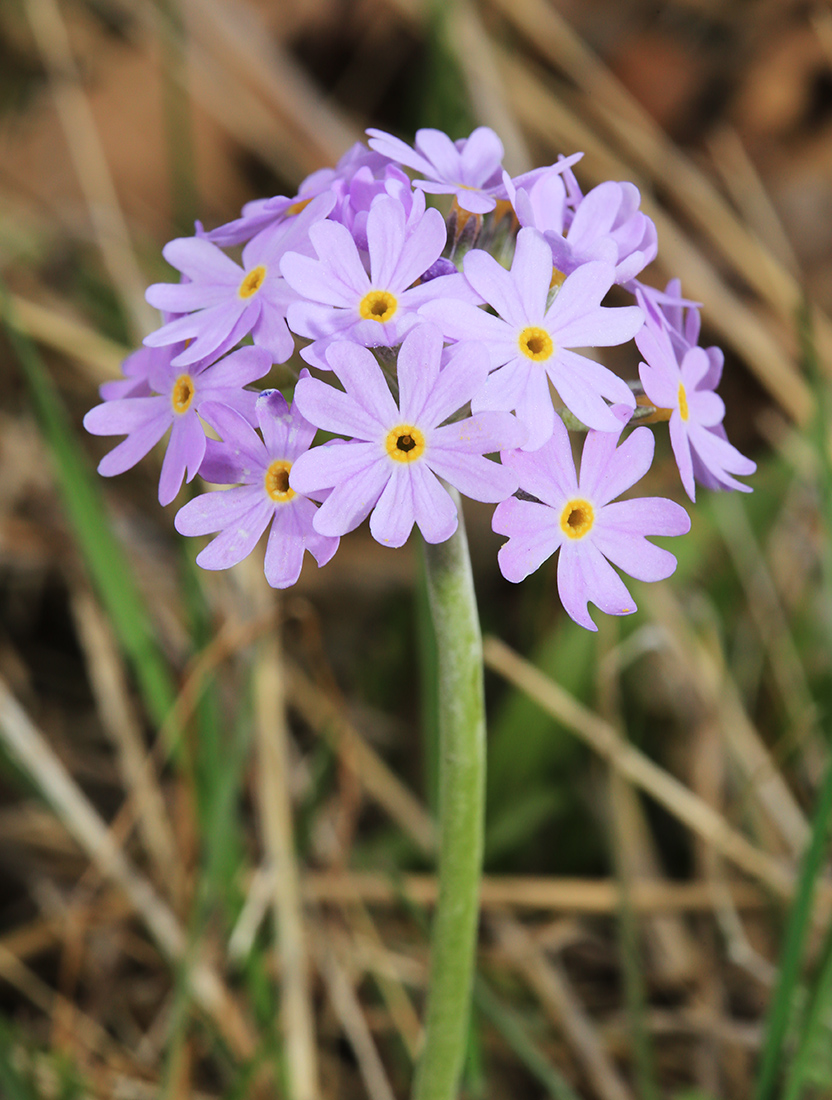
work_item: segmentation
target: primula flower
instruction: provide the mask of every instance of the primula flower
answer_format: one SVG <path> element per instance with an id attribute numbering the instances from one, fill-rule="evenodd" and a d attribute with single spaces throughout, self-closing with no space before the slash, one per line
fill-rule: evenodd
<path id="1" fill-rule="evenodd" d="M 129 355 L 123 362 L 121 366 L 123 377 L 102 383 L 99 387 L 99 393 L 103 401 L 109 401 L 119 398 L 131 396 L 149 396 L 152 392 L 148 379 L 148 374 L 152 370 L 154 358 L 156 352 L 152 349 L 141 347 Z"/>
<path id="2" fill-rule="evenodd" d="M 443 338 L 436 327 L 422 323 L 406 337 L 398 355 L 399 406 L 394 400 L 381 370 L 370 352 L 346 341 L 330 346 L 328 360 L 347 392 L 310 378 L 299 381 L 294 399 L 305 416 L 323 429 L 352 437 L 311 451 L 300 457 L 293 468 L 289 484 L 301 494 L 333 489 L 313 520 L 316 531 L 337 536 L 356 528 L 371 511 L 370 530 L 377 542 L 394 547 L 404 545 L 415 523 L 428 543 L 447 541 L 458 525 L 457 507 L 439 477 L 473 499 L 496 503 L 512 493 L 517 485 L 515 474 L 483 456 L 501 449 L 509 438 L 521 443 L 524 433 L 513 416 L 503 413 L 487 413 L 443 424 L 469 402 L 472 393 L 483 383 L 487 367 L 482 346 L 472 344 L 454 351 L 440 371 Z"/>
<path id="3" fill-rule="evenodd" d="M 294 341 L 287 328 L 285 318 L 288 305 L 297 298 L 280 274 L 279 263 L 286 250 L 307 250 L 309 228 L 328 214 L 336 198 L 327 192 L 317 198 L 295 217 L 258 234 L 243 250 L 241 267 L 204 237 L 180 238 L 168 243 L 163 250 L 166 260 L 191 281 L 179 284 L 157 283 L 149 287 L 146 296 L 150 304 L 166 311 L 187 315 L 168 322 L 145 338 L 144 344 L 151 347 L 165 346 L 182 341 L 189 342 L 174 358 L 174 366 L 186 366 L 230 347 L 250 333 L 255 344 L 266 349 L 274 362 L 284 362 L 294 351 Z"/>
<path id="4" fill-rule="evenodd" d="M 503 145 L 494 131 L 486 127 L 479 127 L 467 138 L 454 143 L 444 132 L 434 129 L 420 129 L 415 134 L 415 150 L 399 139 L 381 130 L 368 129 L 369 145 L 378 152 L 420 173 L 422 178 L 414 179 L 414 186 L 432 194 L 453 194 L 460 208 L 473 214 L 484 214 L 494 209 L 498 198 L 505 199 L 502 172 Z"/>
<path id="5" fill-rule="evenodd" d="M 669 425 L 671 443 L 684 488 L 691 500 L 695 500 L 695 479 L 712 488 L 734 489 L 750 492 L 751 488 L 736 479 L 735 475 L 748 475 L 756 471 L 756 464 L 744 456 L 728 442 L 722 426 L 725 410 L 724 402 L 713 390 L 721 376 L 722 356 L 718 348 L 710 349 L 715 355 L 698 346 L 688 347 L 678 360 L 669 331 L 664 325 L 656 324 L 648 313 L 648 322 L 636 337 L 636 343 L 646 362 L 640 363 L 639 372 L 646 397 L 658 408 L 671 410 Z"/>
<path id="6" fill-rule="evenodd" d="M 308 450 L 317 431 L 277 390 L 264 390 L 256 400 L 256 417 L 262 440 L 245 419 L 228 409 L 221 414 L 217 428 L 224 442 L 209 440 L 200 475 L 210 482 L 236 486 L 223 491 L 214 491 L 192 499 L 177 514 L 174 525 L 181 534 L 191 536 L 220 532 L 197 556 L 197 565 L 212 570 L 230 568 L 249 555 L 271 523 L 264 563 L 266 579 L 273 588 L 293 586 L 300 574 L 306 549 L 311 553 L 321 567 L 329 561 L 339 546 L 339 538 L 319 534 L 312 525 L 318 505 L 289 486 L 289 476 L 296 459 Z"/>
<path id="7" fill-rule="evenodd" d="M 159 485 L 159 502 L 166 506 L 176 497 L 185 476 L 190 482 L 198 471 L 205 453 L 206 441 L 200 418 L 215 428 L 223 408 L 229 408 L 248 418 L 253 418 L 257 394 L 242 388 L 269 373 L 271 358 L 265 350 L 246 346 L 209 367 L 201 363 L 190 370 L 174 366 L 177 348 L 149 349 L 147 379 L 151 395 L 117 397 L 91 409 L 83 419 L 86 430 L 95 435 L 128 435 L 99 462 L 98 472 L 104 476 L 113 476 L 129 469 L 145 456 L 171 427 L 171 434 L 162 467 Z"/>
<path id="8" fill-rule="evenodd" d="M 464 283 L 459 274 L 440 277 L 423 286 L 411 286 L 437 261 L 446 243 L 445 223 L 437 209 L 424 209 L 424 196 L 417 196 L 408 219 L 401 203 L 390 196 L 376 199 L 366 221 L 370 273 L 365 272 L 357 244 L 345 226 L 331 221 L 321 222 L 310 229 L 310 238 L 319 259 L 292 253 L 285 255 L 280 267 L 288 284 L 304 299 L 289 306 L 288 321 L 293 331 L 316 342 L 300 351 L 304 360 L 319 368 L 328 369 L 326 350 L 334 338 L 345 338 L 367 347 L 397 345 L 419 321 L 417 310 L 429 296 L 443 293 L 440 288 Z"/>
<path id="9" fill-rule="evenodd" d="M 675 556 L 647 541 L 648 535 L 681 535 L 690 530 L 690 518 L 681 506 L 662 497 L 613 501 L 648 471 L 654 454 L 654 437 L 647 427 L 638 428 L 617 448 L 620 432 L 589 432 L 585 441 L 579 478 L 576 474 L 567 429 L 558 418 L 551 440 L 537 452 L 515 451 L 501 454 L 502 461 L 517 474 L 521 490 L 538 500 L 512 498 L 499 504 L 493 515 L 493 531 L 510 537 L 497 554 L 502 575 L 514 583 L 522 580 L 560 549 L 557 571 L 558 592 L 565 609 L 575 622 L 592 631 L 597 629 L 587 609 L 590 601 L 607 614 L 625 615 L 637 610 L 630 593 L 610 563 L 641 581 L 658 581 L 671 575 L 677 566 Z"/>
<path id="10" fill-rule="evenodd" d="M 421 308 L 422 315 L 439 324 L 446 336 L 456 341 L 481 340 L 487 344 L 493 372 L 472 402 L 472 410 L 515 410 L 529 433 L 524 449 L 535 450 L 550 438 L 556 418 L 548 388 L 550 378 L 568 409 L 587 426 L 601 430 L 618 431 L 621 423 L 603 399 L 635 407 L 635 399 L 626 383 L 602 365 L 574 352 L 571 348 L 616 345 L 631 339 L 642 325 L 643 313 L 637 306 L 607 308 L 599 305 L 613 283 L 613 265 L 599 262 L 584 264 L 565 280 L 550 307 L 546 307 L 553 273 L 550 247 L 535 228 L 520 229 L 510 273 L 491 256 L 480 250 L 469 251 L 464 260 L 464 276 L 473 288 L 497 313 L 496 317 L 464 302 L 441 299 L 428 302 Z"/>

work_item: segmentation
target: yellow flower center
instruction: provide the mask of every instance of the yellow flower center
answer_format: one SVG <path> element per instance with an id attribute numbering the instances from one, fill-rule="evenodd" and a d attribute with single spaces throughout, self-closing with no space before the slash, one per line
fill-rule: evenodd
<path id="1" fill-rule="evenodd" d="M 538 327 L 526 327 L 519 335 L 518 341 L 521 352 L 529 358 L 535 361 L 542 361 L 550 358 L 554 350 L 554 344 L 548 332 Z"/>
<path id="2" fill-rule="evenodd" d="M 251 297 L 260 290 L 266 276 L 267 270 L 264 265 L 259 265 L 247 273 L 240 286 L 238 293 L 241 298 L 246 299 Z"/>
<path id="3" fill-rule="evenodd" d="M 681 382 L 678 389 L 678 404 L 680 415 L 683 421 L 687 421 L 689 417 L 689 411 L 685 388 Z"/>
<path id="4" fill-rule="evenodd" d="M 398 307 L 397 300 L 393 294 L 384 290 L 372 290 L 363 297 L 359 305 L 359 312 L 362 319 L 376 321 L 382 323 L 387 322 L 395 313 Z"/>
<path id="5" fill-rule="evenodd" d="M 422 432 L 413 425 L 402 424 L 395 427 L 388 432 L 385 442 L 386 451 L 392 460 L 403 463 L 410 463 L 418 460 L 424 453 L 426 446 L 425 438 Z"/>
<path id="6" fill-rule="evenodd" d="M 286 503 L 294 498 L 296 494 L 289 484 L 289 475 L 292 463 L 285 460 L 275 459 L 267 468 L 264 478 L 264 484 L 266 492 L 271 499 L 278 503 Z"/>
<path id="7" fill-rule="evenodd" d="M 195 387 L 192 379 L 188 374 L 184 374 L 179 377 L 174 385 L 171 395 L 171 400 L 172 406 L 175 412 L 180 415 L 185 413 L 191 405 L 195 392 Z"/>
<path id="8" fill-rule="evenodd" d="M 594 523 L 594 510 L 591 504 L 585 499 L 575 499 L 568 502 L 561 513 L 560 524 L 562 530 L 570 539 L 580 539 L 589 533 Z"/>

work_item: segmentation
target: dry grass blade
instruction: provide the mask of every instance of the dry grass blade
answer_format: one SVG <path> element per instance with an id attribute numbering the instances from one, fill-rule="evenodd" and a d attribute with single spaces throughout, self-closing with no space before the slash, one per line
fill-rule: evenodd
<path id="1" fill-rule="evenodd" d="M 76 587 L 72 597 L 72 607 L 80 641 L 87 659 L 87 670 L 104 727 L 115 746 L 126 789 L 131 791 L 139 830 L 146 848 L 154 863 L 158 882 L 172 884 L 174 888 L 185 880 L 165 802 L 151 760 L 145 746 L 140 724 L 129 698 L 126 675 L 107 621 L 92 596 L 85 590 Z"/>
<path id="2" fill-rule="evenodd" d="M 66 770 L 45 739 L 0 680 L 0 736 L 11 756 L 32 780 L 65 826 L 104 877 L 111 879 L 123 890 L 162 952 L 170 961 L 179 962 L 184 959 L 187 947 L 186 936 L 175 915 L 115 842 L 105 823 Z M 247 1026 L 229 993 L 214 970 L 202 962 L 197 962 L 189 969 L 188 979 L 194 999 L 212 1019 L 237 1055 L 246 1059 L 253 1054 L 255 1044 Z"/>
<path id="3" fill-rule="evenodd" d="M 513 907 L 557 912 L 611 914 L 621 908 L 620 886 L 613 880 L 484 875 L 481 888 L 481 904 L 484 909 Z M 411 874 L 394 881 L 383 875 L 367 872 L 338 873 L 310 871 L 303 879 L 304 896 L 312 902 L 347 904 L 397 905 L 404 899 L 419 905 L 434 905 L 437 897 L 436 876 Z M 633 882 L 628 903 L 636 910 L 645 913 L 708 912 L 714 908 L 714 897 L 707 884 L 701 882 L 679 883 L 656 880 Z M 735 883 L 730 886 L 731 902 L 739 909 L 762 909 L 769 905 L 765 895 L 751 884 Z M 827 908 L 832 899 L 832 890 L 827 889 L 822 895 Z"/>
<path id="4" fill-rule="evenodd" d="M 331 940 L 318 931 L 314 937 L 315 952 L 319 969 L 338 1020 L 353 1050 L 369 1100 L 396 1100 L 351 981 L 343 964 L 336 956 Z"/>
<path id="5" fill-rule="evenodd" d="M 272 865 L 272 903 L 282 982 L 281 999 L 281 1020 L 286 1048 L 290 1100 L 316 1100 L 320 1096 L 314 1018 L 312 1006 L 303 911 L 295 849 L 290 789 L 288 731 L 286 727 L 283 661 L 277 629 L 259 641 L 256 648 L 253 684 L 258 759 L 257 780 L 258 809 L 265 850 Z M 261 600 L 273 598 L 257 562 L 245 574 L 251 594 Z"/>
<path id="6" fill-rule="evenodd" d="M 679 658 L 678 669 L 688 679 L 693 690 L 716 716 L 725 742 L 747 783 L 750 793 L 775 827 L 794 856 L 799 857 L 809 840 L 810 828 L 801 808 L 744 708 L 737 688 L 720 658 L 695 636 L 671 590 L 665 587 L 649 591 L 647 599 L 653 617 L 664 625 Z M 776 623 L 778 618 L 774 617 L 769 622 Z"/>
<path id="7" fill-rule="evenodd" d="M 606 1052 L 598 1031 L 576 995 L 561 967 L 555 962 L 549 960 L 537 946 L 519 922 L 509 919 L 494 921 L 498 941 L 539 999 L 550 1018 L 565 1034 L 592 1084 L 594 1090 L 602 1100 L 633 1100 L 633 1095 Z"/>
<path id="8" fill-rule="evenodd" d="M 36 41 L 52 83 L 56 104 L 76 173 L 85 198 L 98 245 L 112 282 L 120 296 L 136 341 L 156 326 L 155 313 L 144 301 L 145 282 L 138 267 L 129 234 L 93 115 L 83 89 L 67 31 L 57 0 L 25 0 L 25 8 Z"/>
<path id="9" fill-rule="evenodd" d="M 294 664 L 287 663 L 287 688 L 290 702 L 298 712 L 315 730 L 328 739 L 347 767 L 352 769 L 367 792 L 425 852 L 433 852 L 436 840 L 434 823 L 422 805 L 351 724 L 334 702 Z"/>
<path id="10" fill-rule="evenodd" d="M 65 316 L 50 308 L 17 295 L 12 295 L 13 317 L 27 336 L 36 342 L 57 351 L 80 364 L 89 378 L 97 384 L 119 376 L 121 364 L 129 350 L 95 331 L 83 323 Z"/>
<path id="11" fill-rule="evenodd" d="M 795 879 L 778 861 L 754 846 L 719 814 L 672 776 L 618 736 L 614 728 L 579 703 L 550 679 L 495 638 L 491 637 L 484 642 L 485 664 L 531 697 L 545 710 L 580 737 L 633 783 L 648 793 L 669 811 L 741 869 L 764 883 L 781 897 L 791 898 Z"/>

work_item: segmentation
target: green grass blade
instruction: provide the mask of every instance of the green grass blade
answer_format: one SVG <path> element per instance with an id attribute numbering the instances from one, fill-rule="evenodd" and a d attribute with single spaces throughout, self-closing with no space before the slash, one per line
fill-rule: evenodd
<path id="1" fill-rule="evenodd" d="M 516 1012 L 503 1004 L 492 992 L 483 978 L 477 975 L 474 988 L 474 1002 L 477 1009 L 492 1024 L 525 1067 L 547 1091 L 548 1095 L 555 1100 L 580 1100 L 576 1093 L 529 1036 L 526 1027 Z"/>
<path id="2" fill-rule="evenodd" d="M 152 721 L 160 726 L 175 700 L 174 682 L 165 658 L 157 642 L 144 600 L 137 588 L 129 562 L 109 523 L 101 489 L 76 436 L 62 400 L 33 343 L 16 322 L 10 298 L 4 283 L 0 280 L 0 313 L 26 383 L 39 426 L 52 458 L 61 498 L 88 572 L 131 665 Z"/>

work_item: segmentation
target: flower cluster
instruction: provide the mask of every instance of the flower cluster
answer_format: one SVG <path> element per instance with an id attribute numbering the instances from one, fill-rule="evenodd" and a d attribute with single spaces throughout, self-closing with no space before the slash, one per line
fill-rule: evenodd
<path id="1" fill-rule="evenodd" d="M 206 569 L 225 569 L 247 556 L 270 526 L 264 565 L 269 584 L 283 588 L 297 581 L 307 549 L 322 566 L 335 554 L 340 538 L 368 518 L 372 536 L 385 546 L 402 546 L 415 524 L 431 544 L 449 539 L 458 524 L 455 491 L 495 505 L 493 530 L 508 537 L 497 558 L 504 577 L 518 582 L 558 551 L 558 589 L 567 613 L 590 630 L 589 601 L 610 614 L 630 614 L 636 605 L 613 565 L 639 580 L 656 581 L 672 573 L 676 559 L 644 536 L 684 534 L 691 524 L 682 507 L 662 498 L 615 499 L 648 472 L 655 437 L 635 421 L 646 411 L 667 422 L 684 489 L 693 500 L 696 480 L 711 488 L 748 489 L 736 478 L 756 468 L 728 442 L 722 424 L 725 406 L 715 392 L 723 366 L 720 349 L 699 347 L 699 305 L 682 298 L 678 280 L 661 292 L 637 280 L 657 252 L 656 231 L 632 183 L 608 181 L 583 194 L 573 171 L 580 153 L 513 179 L 503 170 L 501 141 L 483 126 L 456 143 L 438 130 L 419 130 L 413 147 L 383 131 L 369 130 L 369 147 L 356 144 L 334 168 L 312 173 L 295 194 L 252 202 L 228 225 L 169 242 L 163 253 L 181 281 L 152 285 L 146 299 L 163 312 L 163 323 L 124 364 L 124 379 L 102 386 L 103 403 L 88 412 L 84 425 L 95 435 L 127 435 L 100 463 L 100 473 L 110 476 L 132 467 L 171 429 L 159 485 L 159 502 L 168 505 L 195 475 L 227 489 L 196 495 L 177 512 L 176 528 L 185 535 L 217 534 L 196 559 Z M 301 358 L 321 375 L 301 370 L 290 405 L 279 391 L 247 388 L 292 357 L 298 336 Z M 593 351 L 633 341 L 641 354 L 640 383 L 627 383 L 596 359 Z M 580 474 L 576 473 L 564 418 L 587 431 Z M 633 304 L 603 305 L 614 284 Z M 314 447 L 318 428 L 336 437 Z M 427 204 L 426 196 L 438 196 L 447 213 Z M 240 264 L 225 250 L 243 245 Z"/>

